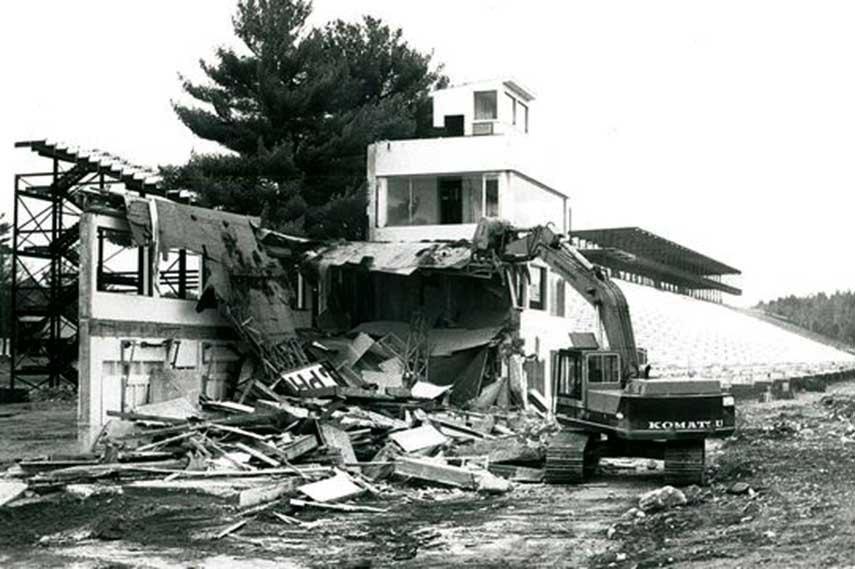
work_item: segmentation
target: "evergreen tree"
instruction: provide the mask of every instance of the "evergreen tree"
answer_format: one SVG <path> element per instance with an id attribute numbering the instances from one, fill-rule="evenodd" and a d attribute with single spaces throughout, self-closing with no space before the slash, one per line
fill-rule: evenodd
<path id="1" fill-rule="evenodd" d="M 197 136 L 221 144 L 230 154 L 194 155 L 186 165 L 163 169 L 169 184 L 200 191 L 205 205 L 264 216 L 266 224 L 284 231 L 301 232 L 320 237 L 364 238 L 366 146 L 376 140 L 412 138 L 425 133 L 430 121 L 428 92 L 447 81 L 431 64 L 431 57 L 408 46 L 400 30 L 392 28 L 370 16 L 357 23 L 335 21 L 320 29 L 308 29 L 306 21 L 312 10 L 308 0 L 241 0 L 233 20 L 234 32 L 244 46 L 240 51 L 219 47 L 212 62 L 200 62 L 207 79 L 203 84 L 184 80 L 183 90 L 195 100 L 194 104 L 173 103 L 180 120 Z"/>
<path id="2" fill-rule="evenodd" d="M 792 295 L 765 302 L 761 302 L 755 307 L 771 314 L 783 318 L 808 330 L 849 345 L 855 347 L 855 292 L 849 291 L 845 292 L 837 291 L 831 296 L 821 293 L 804 297 L 797 297 Z"/>

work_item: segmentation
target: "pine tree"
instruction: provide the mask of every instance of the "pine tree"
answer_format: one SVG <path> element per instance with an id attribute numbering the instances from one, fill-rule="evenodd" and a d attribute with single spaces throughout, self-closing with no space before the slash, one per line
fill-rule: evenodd
<path id="1" fill-rule="evenodd" d="M 230 154 L 193 155 L 186 165 L 163 169 L 169 183 L 201 192 L 205 205 L 263 216 L 267 224 L 279 229 L 322 237 L 364 238 L 365 223 L 365 169 L 367 144 L 379 140 L 417 137 L 429 127 L 429 91 L 445 83 L 445 78 L 431 64 L 431 57 L 408 46 L 401 32 L 370 16 L 357 23 L 335 21 L 320 29 L 308 29 L 306 22 L 311 12 L 311 2 L 304 0 L 242 0 L 233 19 L 234 32 L 243 45 L 241 50 L 219 47 L 212 62 L 200 62 L 207 79 L 204 83 L 183 82 L 184 91 L 196 101 L 192 104 L 173 103 L 178 118 L 197 136 L 221 144 Z"/>

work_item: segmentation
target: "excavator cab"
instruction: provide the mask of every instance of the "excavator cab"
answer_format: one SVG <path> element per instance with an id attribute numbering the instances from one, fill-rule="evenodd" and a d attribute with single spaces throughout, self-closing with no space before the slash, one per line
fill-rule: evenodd
<path id="1" fill-rule="evenodd" d="M 561 350 L 556 353 L 553 365 L 553 391 L 559 414 L 562 407 L 568 406 L 583 409 L 588 406 L 589 388 L 593 387 L 599 390 L 621 389 L 621 366 L 620 355 L 614 352 L 592 349 L 571 348 Z"/>

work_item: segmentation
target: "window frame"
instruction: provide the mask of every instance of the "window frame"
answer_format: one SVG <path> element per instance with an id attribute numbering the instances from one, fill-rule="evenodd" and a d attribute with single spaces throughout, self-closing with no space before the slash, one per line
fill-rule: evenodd
<path id="1" fill-rule="evenodd" d="M 486 217 L 498 217 L 501 215 L 500 202 L 500 189 L 499 174 L 485 174 L 482 174 L 482 215 Z M 488 182 L 495 182 L 495 215 L 488 214 L 487 186 Z"/>
<path id="2" fill-rule="evenodd" d="M 129 252 L 136 248 L 136 265 L 136 291 L 130 290 L 110 290 L 106 288 L 103 276 L 107 273 L 105 265 L 119 253 L 115 253 L 105 260 L 105 244 L 109 241 L 108 234 L 117 234 L 126 235 L 129 242 L 134 243 L 129 229 L 121 229 L 98 225 L 96 229 L 96 252 L 97 256 L 95 270 L 95 291 L 99 293 L 119 294 L 130 296 L 153 296 L 151 277 L 151 261 L 148 249 L 145 247 L 132 245 L 125 248 Z M 121 273 L 129 273 L 132 271 L 121 271 Z M 118 247 L 121 245 L 113 244 Z"/>
<path id="3" fill-rule="evenodd" d="M 518 101 L 518 105 L 521 107 L 523 116 L 524 128 L 524 132 L 527 133 L 529 132 L 529 106 L 521 101 Z"/>
<path id="4" fill-rule="evenodd" d="M 498 120 L 498 92 L 495 88 L 490 90 L 473 91 L 473 118 L 474 122 L 490 122 Z M 492 97 L 493 101 L 492 110 L 493 117 L 479 116 L 479 96 L 481 97 L 485 96 Z"/>
<path id="5" fill-rule="evenodd" d="M 529 269 L 528 290 L 529 288 L 528 308 L 532 309 L 545 311 L 548 304 L 547 299 L 547 293 L 548 289 L 547 285 L 548 273 L 545 267 L 530 265 Z M 539 289 L 539 300 L 535 300 L 531 290 L 535 285 L 533 275 L 536 270 L 540 278 L 537 288 Z"/>
<path id="6" fill-rule="evenodd" d="M 518 104 L 517 98 L 512 95 L 506 91 L 505 96 L 510 99 L 511 107 L 511 124 L 516 126 L 517 122 L 517 102 Z"/>

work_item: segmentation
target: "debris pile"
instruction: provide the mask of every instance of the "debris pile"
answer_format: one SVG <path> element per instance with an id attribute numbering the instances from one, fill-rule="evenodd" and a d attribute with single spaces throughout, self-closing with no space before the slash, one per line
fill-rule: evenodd
<path id="1" fill-rule="evenodd" d="M 385 512 L 385 501 L 410 494 L 420 495 L 432 488 L 493 494 L 509 492 L 513 482 L 541 481 L 545 440 L 558 428 L 534 415 L 494 408 L 489 412 L 474 412 L 451 407 L 441 401 L 448 391 L 431 384 L 371 389 L 336 385 L 300 391 L 300 395 L 280 394 L 279 387 L 253 380 L 248 397 L 237 391 L 239 401 L 178 398 L 142 406 L 127 412 L 113 412 L 91 453 L 20 461 L 13 469 L 16 479 L 3 489 L 6 502 L 65 489 L 81 499 L 103 492 L 104 481 L 125 486 L 235 493 L 242 518 L 222 531 L 220 538 L 243 527 L 247 515 L 265 510 L 287 524 L 301 523 L 292 516 L 305 508 L 339 512 Z"/>

